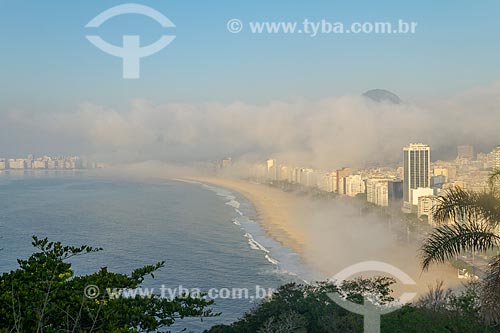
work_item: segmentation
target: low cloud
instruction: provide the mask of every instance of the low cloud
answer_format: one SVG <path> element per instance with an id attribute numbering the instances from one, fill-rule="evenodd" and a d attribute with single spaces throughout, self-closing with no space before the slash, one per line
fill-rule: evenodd
<path id="1" fill-rule="evenodd" d="M 468 143 L 487 150 L 500 143 L 500 82 L 487 87 L 477 88 L 445 100 L 397 104 L 377 103 L 360 96 L 345 96 L 314 101 L 300 100 L 291 102 L 273 101 L 263 105 L 254 105 L 238 102 L 230 104 L 177 104 L 157 105 L 141 100 L 132 101 L 129 110 L 116 110 L 92 104 L 83 105 L 75 112 L 41 112 L 36 114 L 14 111 L 0 113 L 0 150 L 8 154 L 43 153 L 77 153 L 90 155 L 107 162 L 137 162 L 147 160 L 157 160 L 171 163 L 212 159 L 228 156 L 239 157 L 259 157 L 278 156 L 291 162 L 326 168 L 348 165 L 359 166 L 376 163 L 398 162 L 401 158 L 401 148 L 410 142 L 424 142 L 432 145 L 434 157 L 454 157 L 456 145 Z"/>

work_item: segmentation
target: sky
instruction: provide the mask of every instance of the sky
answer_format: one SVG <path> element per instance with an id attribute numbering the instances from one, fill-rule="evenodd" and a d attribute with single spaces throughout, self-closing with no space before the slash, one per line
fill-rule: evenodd
<path id="1" fill-rule="evenodd" d="M 146 149 L 134 139 L 139 126 L 144 133 L 153 132 L 154 142 L 164 142 L 167 147 L 177 143 L 165 139 L 156 126 L 149 127 L 157 117 L 168 123 L 174 108 L 193 110 L 192 119 L 184 115 L 183 124 L 171 122 L 164 127 L 181 128 L 183 136 L 191 130 L 192 138 L 202 137 L 201 133 L 225 131 L 215 111 L 208 122 L 214 128 L 204 129 L 203 115 L 216 106 L 236 111 L 224 116 L 245 119 L 242 124 L 264 122 L 266 117 L 253 118 L 259 112 L 238 110 L 264 109 L 273 112 L 273 103 L 287 106 L 275 121 L 282 122 L 293 109 L 314 108 L 335 99 L 334 106 L 371 88 L 384 88 L 396 93 L 406 102 L 427 110 L 428 104 L 447 107 L 439 117 L 452 117 L 462 96 L 481 96 L 473 107 L 484 104 L 486 114 L 495 117 L 488 108 L 496 106 L 499 72 L 500 44 L 498 40 L 500 29 L 500 2 L 496 1 L 286 1 L 135 1 L 160 11 L 176 25 L 166 29 L 150 18 L 133 14 L 114 17 L 98 28 L 85 28 L 87 23 L 104 10 L 126 2 L 122 1 L 82 0 L 74 1 L 0 0 L 0 132 L 0 154 L 23 154 L 28 150 L 40 153 L 45 150 L 55 153 L 76 150 L 88 153 L 117 153 L 123 159 L 153 158 L 155 153 L 143 154 Z M 305 20 L 333 22 L 396 21 L 401 20 L 418 22 L 416 34 L 396 35 L 354 34 L 316 36 L 276 34 L 251 34 L 247 23 L 258 21 L 301 21 Z M 162 51 L 141 60 L 141 78 L 136 80 L 123 80 L 121 59 L 100 51 L 84 37 L 90 33 L 99 35 L 109 43 L 120 45 L 123 35 L 141 35 L 142 46 L 154 42 L 166 31 L 177 38 Z M 241 146 L 227 145 L 222 146 L 228 153 L 241 154 L 262 150 L 261 138 L 253 138 Z M 310 135 L 290 150 L 315 150 L 310 138 L 316 131 L 313 125 L 303 127 Z M 126 131 L 101 143 L 95 134 L 104 122 L 112 131 Z M 243 21 L 243 30 L 237 34 L 227 31 L 227 21 L 235 18 Z M 472 134 L 467 140 L 488 147 L 500 138 L 477 138 Z M 286 150 L 284 142 L 276 145 L 264 145 L 266 154 Z M 176 156 L 182 158 L 187 149 L 194 149 L 193 154 L 199 153 L 196 139 L 189 147 L 180 146 L 184 153 Z M 285 130 L 302 130 L 300 119 Z M 215 152 L 204 157 L 222 154 L 218 147 L 204 147 Z M 260 134 L 266 136 L 280 129 L 275 128 Z M 97 148 L 109 146 L 109 141 L 120 141 L 101 151 Z M 149 112 L 140 113 L 141 108 L 150 108 Z M 456 142 L 449 142 L 441 146 L 453 146 Z M 127 140 L 116 138 L 130 134 Z M 121 147 L 122 141 L 133 146 Z M 421 138 L 433 140 L 422 133 Z"/>

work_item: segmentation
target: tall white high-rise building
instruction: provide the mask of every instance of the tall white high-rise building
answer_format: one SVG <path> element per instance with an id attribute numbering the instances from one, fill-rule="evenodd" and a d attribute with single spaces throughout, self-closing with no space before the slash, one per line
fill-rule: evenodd
<path id="1" fill-rule="evenodd" d="M 412 197 L 412 189 L 425 188 L 430 188 L 430 146 L 425 144 L 417 143 L 419 144 L 411 144 L 403 148 L 404 156 L 403 167 L 404 171 L 403 180 L 403 209 L 408 212 L 412 210 L 412 204 L 415 200 Z"/>

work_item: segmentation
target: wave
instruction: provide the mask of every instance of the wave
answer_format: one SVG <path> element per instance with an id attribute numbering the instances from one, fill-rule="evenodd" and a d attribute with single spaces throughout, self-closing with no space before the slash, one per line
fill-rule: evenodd
<path id="1" fill-rule="evenodd" d="M 184 179 L 174 178 L 172 180 L 176 181 L 181 182 L 192 184 L 204 185 L 203 183 L 196 181 Z"/>
<path id="2" fill-rule="evenodd" d="M 272 258 L 268 255 L 266 253 L 265 257 L 269 262 L 277 266 L 278 266 L 280 262 L 277 260 Z"/>
<path id="3" fill-rule="evenodd" d="M 190 183 L 197 184 L 213 192 L 217 195 L 225 199 L 225 204 L 233 208 L 239 216 L 232 219 L 232 223 L 245 231 L 244 237 L 247 239 L 248 246 L 253 250 L 265 252 L 264 259 L 276 268 L 272 270 L 272 274 L 278 274 L 300 279 L 304 274 L 304 277 L 310 275 L 308 271 L 304 269 L 297 254 L 287 248 L 283 248 L 271 238 L 267 239 L 257 222 L 246 216 L 244 212 L 248 205 L 245 201 L 239 202 L 233 192 L 224 188 L 195 181 L 185 181 Z M 250 232 L 255 232 L 259 238 L 263 239 L 273 252 L 272 255 L 270 250 L 256 240 Z M 283 267 L 296 267 L 300 273 L 296 273 L 292 271 L 283 269 Z M 274 257 L 278 256 L 279 260 Z"/>
<path id="4" fill-rule="evenodd" d="M 248 240 L 248 243 L 252 249 L 256 250 L 260 250 L 266 253 L 270 253 L 270 251 L 254 239 L 252 235 L 249 233 L 245 233 L 244 237 L 245 236 Z"/>
<path id="5" fill-rule="evenodd" d="M 239 208 L 241 204 L 237 201 L 235 200 L 231 200 L 225 203 L 225 204 L 230 206 L 236 209 L 238 209 Z"/>
<path id="6" fill-rule="evenodd" d="M 297 276 L 299 275 L 297 273 L 285 270 L 280 271 L 284 274 L 296 277 Z M 303 281 L 305 281 L 304 279 Z"/>

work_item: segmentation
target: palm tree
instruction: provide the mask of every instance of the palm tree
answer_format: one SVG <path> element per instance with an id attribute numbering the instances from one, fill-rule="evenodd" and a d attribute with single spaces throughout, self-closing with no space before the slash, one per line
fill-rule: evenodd
<path id="1" fill-rule="evenodd" d="M 483 253 L 500 245 L 500 188 L 498 184 L 500 177 L 500 169 L 495 169 L 490 175 L 488 189 L 482 192 L 467 191 L 457 187 L 446 191 L 444 195 L 439 196 L 437 204 L 433 208 L 433 218 L 439 224 L 425 241 L 421 249 L 422 269 L 426 270 L 434 263 L 442 263 L 464 252 L 470 251 Z M 488 321 L 500 321 L 500 254 L 492 257 L 481 283 L 481 306 L 483 310 L 483 314 Z"/>

